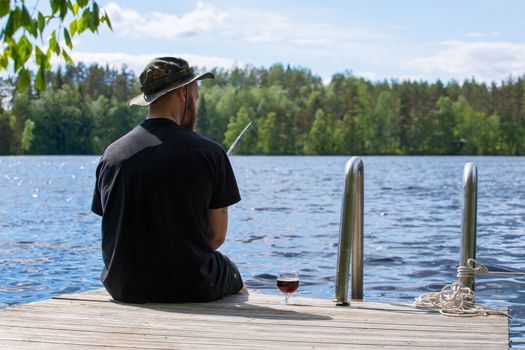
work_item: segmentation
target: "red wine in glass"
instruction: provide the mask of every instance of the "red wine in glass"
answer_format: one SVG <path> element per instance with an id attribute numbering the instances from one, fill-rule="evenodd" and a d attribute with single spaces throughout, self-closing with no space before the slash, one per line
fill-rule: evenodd
<path id="1" fill-rule="evenodd" d="M 289 297 L 292 293 L 296 292 L 299 286 L 299 275 L 295 272 L 285 272 L 287 273 L 282 273 L 278 275 L 277 282 L 277 286 L 280 291 L 285 294 L 285 299 L 284 304 L 289 304 Z"/>

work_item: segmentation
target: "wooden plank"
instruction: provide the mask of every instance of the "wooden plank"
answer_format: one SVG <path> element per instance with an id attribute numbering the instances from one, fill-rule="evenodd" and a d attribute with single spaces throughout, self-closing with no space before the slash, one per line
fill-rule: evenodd
<path id="1" fill-rule="evenodd" d="M 126 350 L 149 349 L 166 349 L 165 345 L 156 346 L 153 344 L 147 344 L 145 347 L 143 344 L 131 345 L 124 345 L 120 344 L 110 345 L 102 344 L 94 345 L 91 343 L 87 345 L 72 344 L 71 342 L 61 343 L 57 341 L 44 342 L 36 341 L 1 340 L 2 350 L 89 350 L 97 349 L 104 350 Z M 205 344 L 185 343 L 181 341 L 174 345 L 170 345 L 170 350 L 179 349 L 192 349 L 190 350 L 201 349 L 205 350 L 208 349 L 215 350 L 219 349 L 226 350 L 253 349 L 265 349 L 272 348 L 265 345 L 257 344 L 242 344 L 241 346 L 228 344 Z M 344 349 L 353 350 L 370 350 L 379 349 L 377 346 L 345 344 Z M 321 347 L 309 345 L 302 347 L 297 345 L 293 347 L 286 347 L 289 349 L 316 349 Z M 437 350 L 442 349 L 438 347 L 410 347 L 410 349 L 417 350 Z M 328 350 L 340 350 L 342 346 L 338 345 L 333 347 L 323 345 L 321 349 Z M 385 345 L 380 347 L 380 349 L 390 349 L 400 350 L 401 348 L 394 346 Z M 277 349 L 281 349 L 284 347 L 278 347 Z"/>
<path id="2" fill-rule="evenodd" d="M 176 312 L 163 315 L 136 316 L 131 317 L 129 313 L 121 312 L 119 318 L 116 314 L 96 315 L 87 312 L 80 314 L 69 309 L 69 313 L 73 311 L 74 315 L 63 313 L 59 314 L 48 312 L 43 314 L 25 313 L 17 313 L 8 318 L 0 318 L 0 324 L 5 325 L 22 320 L 30 320 L 36 323 L 61 323 L 94 325 L 102 323 L 114 326 L 122 325 L 120 319 L 124 316 L 129 324 L 140 324 L 146 326 L 150 320 L 155 320 L 155 327 L 161 328 L 168 327 L 172 324 L 178 325 L 188 323 L 199 325 L 203 324 L 209 327 L 219 327 L 226 323 L 232 326 L 241 328 L 245 326 L 253 327 L 275 327 L 288 328 L 292 330 L 317 329 L 321 332 L 326 332 L 359 329 L 363 330 L 370 329 L 385 331 L 394 330 L 416 332 L 433 332 L 440 331 L 449 334 L 460 334 L 464 331 L 465 327 L 454 327 L 454 324 L 446 326 L 427 324 L 420 325 L 415 322 L 411 324 L 401 324 L 382 320 L 376 321 L 358 318 L 343 323 L 336 320 L 330 323 L 320 322 L 297 322 L 284 319 L 278 322 L 272 320 L 252 318 L 248 319 L 239 317 L 235 315 L 202 315 L 198 318 L 185 314 L 181 315 Z M 475 327 L 478 337 L 494 334 L 501 335 L 496 326 L 492 325 Z"/>
<path id="3" fill-rule="evenodd" d="M 93 345 L 86 345 L 72 344 L 70 343 L 64 344 L 49 342 L 32 341 L 18 340 L 6 340 L 4 339 L 0 341 L 3 350 L 60 350 L 93 350 Z M 136 350 L 136 347 L 114 346 L 105 346 L 98 349 L 113 350 Z"/>
<path id="4" fill-rule="evenodd" d="M 183 324 L 190 323 L 194 325 L 207 326 L 211 327 L 217 324 L 223 324 L 226 322 L 233 327 L 241 327 L 245 325 L 252 327 L 260 326 L 265 328 L 269 325 L 289 328 L 291 330 L 300 331 L 312 329 L 320 329 L 327 328 L 337 331 L 342 331 L 346 329 L 365 329 L 372 328 L 377 331 L 397 329 L 395 330 L 420 331 L 445 332 L 452 334 L 463 334 L 465 330 L 451 325 L 432 325 L 418 324 L 416 321 L 411 324 L 399 324 L 388 322 L 370 322 L 366 320 L 357 319 L 354 321 L 341 323 L 337 322 L 318 324 L 313 325 L 309 322 L 276 322 L 272 320 L 266 320 L 250 319 L 246 320 L 235 318 L 229 316 L 219 317 L 210 317 L 196 318 L 191 316 L 171 317 L 165 319 L 155 318 L 156 323 L 152 326 L 150 321 L 144 321 L 144 317 L 131 318 L 126 313 L 126 319 L 128 323 L 139 324 L 144 328 L 152 327 L 158 329 L 169 329 L 171 324 Z M 114 321 L 110 320 L 106 317 L 96 317 L 89 315 L 51 314 L 47 312 L 43 314 L 31 314 L 23 313 L 11 314 L 8 319 L 0 317 L 0 325 L 6 325 L 15 324 L 19 321 L 25 322 L 29 320 L 39 324 L 65 324 L 98 325 L 102 323 L 118 328 L 122 326 L 120 321 Z M 491 334 L 494 333 L 498 335 L 504 336 L 504 334 L 498 333 L 498 328 L 491 325 L 484 327 L 478 327 L 475 332 L 481 335 L 485 333 Z"/>
<path id="5" fill-rule="evenodd" d="M 56 330 L 73 331 L 99 334 L 104 333 L 111 333 L 154 336 L 169 334 L 183 337 L 187 333 L 206 338 L 216 338 L 227 339 L 231 337 L 243 338 L 253 333 L 259 338 L 278 341 L 283 337 L 299 332 L 295 339 L 299 340 L 317 342 L 334 342 L 345 342 L 351 335 L 354 341 L 361 338 L 371 340 L 378 338 L 378 333 L 380 338 L 408 338 L 416 342 L 425 343 L 429 341 L 436 343 L 470 343 L 482 341 L 486 343 L 497 343 L 506 341 L 506 337 L 501 334 L 480 335 L 474 340 L 470 339 L 462 340 L 463 335 L 459 333 L 447 335 L 438 340 L 430 340 L 436 334 L 436 330 L 415 331 L 408 329 L 383 329 L 380 333 L 373 327 L 353 329 L 349 328 L 344 330 L 327 328 L 320 330 L 315 327 L 306 327 L 300 330 L 295 327 L 283 326 L 253 325 L 237 325 L 233 326 L 226 324 L 205 324 L 183 323 L 172 325 L 151 327 L 133 323 L 124 327 L 122 323 L 104 324 L 95 325 L 91 324 L 55 323 L 41 323 L 31 322 L 30 326 L 26 321 L 17 321 L 11 320 L 8 324 L 0 323 L 0 329 L 12 332 L 24 328 L 27 333 L 33 333 L 34 328 L 37 332 L 41 330 Z M 208 333 L 217 334 L 212 336 Z"/>
<path id="6" fill-rule="evenodd" d="M 381 346 L 385 345 L 396 346 L 406 348 L 411 346 L 428 347 L 440 346 L 441 348 L 454 347 L 461 349 L 497 349 L 500 342 L 480 343 L 474 340 L 468 341 L 461 341 L 456 338 L 446 342 L 429 339 L 424 340 L 416 339 L 406 339 L 397 335 L 371 338 L 367 335 L 363 335 L 351 333 L 342 339 L 337 339 L 320 337 L 316 339 L 316 334 L 312 334 L 308 337 L 290 333 L 280 333 L 270 338 L 267 334 L 258 335 L 254 333 L 246 334 L 241 333 L 222 335 L 210 331 L 209 336 L 205 336 L 205 332 L 195 334 L 187 332 L 178 332 L 159 335 L 135 334 L 104 333 L 63 330 L 65 329 L 49 330 L 32 328 L 29 333 L 27 329 L 9 328 L 2 328 L 0 340 L 5 339 L 11 340 L 18 339 L 32 341 L 38 340 L 40 341 L 78 344 L 83 345 L 117 345 L 166 348 L 171 349 L 180 343 L 191 344 L 224 344 L 242 346 L 246 344 L 255 344 L 275 348 L 293 347 L 297 346 L 304 347 L 331 347 L 353 345 Z"/>
<path id="7" fill-rule="evenodd" d="M 105 313 L 103 311 L 95 313 L 85 311 L 81 313 L 74 309 L 70 309 L 59 312 L 50 309 L 43 312 L 36 312 L 19 311 L 8 317 L 0 317 L 0 322 L 5 325 L 4 320 L 28 319 L 38 322 L 45 320 L 65 323 L 70 322 L 98 322 L 111 323 L 111 319 L 120 320 L 124 315 L 128 323 L 142 323 L 146 320 L 154 320 L 159 325 L 176 322 L 181 323 L 189 322 L 196 323 L 207 323 L 211 324 L 227 322 L 233 326 L 245 324 L 256 325 L 275 325 L 299 328 L 306 328 L 310 327 L 336 329 L 342 330 L 347 329 L 373 328 L 377 330 L 390 329 L 403 329 L 411 331 L 440 331 L 453 334 L 464 332 L 466 327 L 458 327 L 453 323 L 432 325 L 431 323 L 419 324 L 414 320 L 404 323 L 394 322 L 390 320 L 363 318 L 355 318 L 343 321 L 337 320 L 323 323 L 300 320 L 288 320 L 284 318 L 279 320 L 270 319 L 253 317 L 242 316 L 230 314 L 222 315 L 204 315 L 182 314 L 175 312 L 152 315 L 142 312 L 138 314 L 129 312 Z M 490 324 L 483 326 L 476 326 L 476 331 L 479 335 L 495 333 L 499 334 L 500 327 Z"/>
<path id="8" fill-rule="evenodd" d="M 297 305 L 280 305 L 282 297 L 252 293 L 249 297 L 233 296 L 211 303 L 153 304 L 136 305 L 113 302 L 103 289 L 58 297 L 52 300 L 30 303 L 0 311 L 0 349 L 16 348 L 55 349 L 67 348 L 78 349 L 90 348 L 101 349 L 132 348 L 157 349 L 226 347 L 245 348 L 291 348 L 406 349 L 425 349 L 453 347 L 459 349 L 508 349 L 508 321 L 505 317 L 497 316 L 465 318 L 451 318 L 431 312 L 421 311 L 407 305 L 355 302 L 348 308 L 334 306 L 331 301 L 299 297 L 295 299 Z M 474 329 L 476 337 L 464 337 Z"/>
<path id="9" fill-rule="evenodd" d="M 106 304 L 94 303 L 80 300 L 72 301 L 59 301 L 52 300 L 34 304 L 26 304 L 20 311 L 54 310 L 55 313 L 68 312 L 70 307 L 75 304 L 78 312 L 98 312 L 104 315 L 113 314 L 118 314 L 125 311 L 131 316 L 141 317 L 142 314 L 150 312 L 165 313 L 173 312 L 196 315 L 222 315 L 255 318 L 266 318 L 280 320 L 327 321 L 337 318 L 338 321 L 350 320 L 355 321 L 356 317 L 364 317 L 370 320 L 380 319 L 385 320 L 396 319 L 397 323 L 442 325 L 446 327 L 454 327 L 460 325 L 469 326 L 500 325 L 507 322 L 504 317 L 491 316 L 487 317 L 471 317 L 453 318 L 444 316 L 437 313 L 412 309 L 410 313 L 399 312 L 394 309 L 384 310 L 359 308 L 361 309 L 331 307 L 323 309 L 304 306 L 274 304 L 270 306 L 260 306 L 252 303 L 232 304 L 219 307 L 208 304 L 150 304 L 136 305 L 113 303 Z"/>

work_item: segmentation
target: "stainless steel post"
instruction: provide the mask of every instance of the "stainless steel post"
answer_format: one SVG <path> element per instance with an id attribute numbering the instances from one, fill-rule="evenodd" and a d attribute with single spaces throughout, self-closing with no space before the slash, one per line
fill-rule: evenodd
<path id="1" fill-rule="evenodd" d="M 478 180 L 477 167 L 475 163 L 470 162 L 464 165 L 463 184 L 463 205 L 462 228 L 461 253 L 460 258 L 460 266 L 467 266 L 467 261 L 471 258 L 476 259 L 476 241 L 477 219 L 477 186 Z M 474 290 L 475 284 L 474 278 L 466 277 L 458 279 L 463 286 L 468 287 Z"/>
<path id="2" fill-rule="evenodd" d="M 364 250 L 364 177 L 363 179 L 364 172 L 362 161 L 361 165 L 358 169 L 356 177 L 356 206 L 354 218 L 354 223 L 352 229 L 351 264 L 352 262 L 352 287 L 351 298 L 354 300 L 363 300 L 363 272 Z"/>
<path id="3" fill-rule="evenodd" d="M 345 169 L 345 186 L 342 204 L 337 269 L 335 295 L 335 300 L 338 305 L 348 306 L 348 287 L 350 267 L 350 256 L 352 256 L 352 299 L 363 300 L 363 235 L 364 189 L 363 183 L 364 168 L 363 163 L 359 157 L 353 157 L 347 163 Z"/>

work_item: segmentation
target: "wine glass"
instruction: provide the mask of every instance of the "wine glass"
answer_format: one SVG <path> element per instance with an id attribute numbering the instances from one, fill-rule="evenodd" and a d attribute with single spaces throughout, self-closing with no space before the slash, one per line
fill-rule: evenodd
<path id="1" fill-rule="evenodd" d="M 277 286 L 280 291 L 285 294 L 284 304 L 290 304 L 289 298 L 292 293 L 296 292 L 299 286 L 299 276 L 297 272 L 284 272 L 279 274 L 277 280 Z"/>

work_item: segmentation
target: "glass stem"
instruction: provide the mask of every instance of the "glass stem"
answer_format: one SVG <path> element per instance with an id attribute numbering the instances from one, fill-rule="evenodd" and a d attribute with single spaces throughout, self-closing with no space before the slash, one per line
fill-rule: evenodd
<path id="1" fill-rule="evenodd" d="M 285 304 L 289 304 L 289 296 L 290 294 L 289 293 L 285 293 Z"/>

